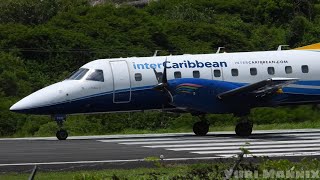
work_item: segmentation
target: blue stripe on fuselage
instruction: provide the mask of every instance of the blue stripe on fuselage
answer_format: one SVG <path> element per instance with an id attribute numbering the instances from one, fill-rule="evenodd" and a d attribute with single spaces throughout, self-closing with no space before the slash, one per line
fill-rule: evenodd
<path id="1" fill-rule="evenodd" d="M 157 109 L 161 109 L 164 102 L 165 96 L 161 93 L 158 92 L 151 89 L 155 86 L 143 86 L 139 87 L 131 88 L 131 102 L 118 104 L 113 103 L 113 96 L 114 92 L 112 91 L 100 93 L 78 98 L 71 100 L 47 105 L 43 107 L 38 107 L 30 109 L 23 110 L 19 112 L 23 113 L 38 114 L 65 114 L 82 113 L 101 112 L 124 111 L 138 110 Z M 312 100 L 316 101 L 320 100 L 320 81 L 299 81 L 294 84 L 302 85 L 302 88 L 297 87 L 287 87 L 283 88 L 286 95 L 285 98 L 275 98 L 275 101 L 284 102 L 299 101 Z M 127 95 L 130 93 L 130 89 L 123 89 L 115 92 L 118 93 L 123 93 L 123 95 Z M 245 85 L 245 83 L 231 83 L 239 87 Z M 303 95 L 309 96 L 313 99 L 309 99 Z M 304 86 L 308 86 L 308 88 L 303 88 Z M 297 93 L 300 96 L 297 99 Z M 316 86 L 313 90 L 312 86 Z M 292 99 L 290 95 L 290 94 L 292 94 Z"/>
<path id="2" fill-rule="evenodd" d="M 298 81 L 293 84 L 303 85 L 318 86 L 320 86 L 320 81 Z"/>

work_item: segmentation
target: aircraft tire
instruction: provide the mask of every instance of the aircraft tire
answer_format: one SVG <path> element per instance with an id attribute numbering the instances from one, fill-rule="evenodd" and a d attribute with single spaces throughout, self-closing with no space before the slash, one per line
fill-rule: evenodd
<path id="1" fill-rule="evenodd" d="M 252 133 L 252 123 L 248 122 L 241 122 L 237 124 L 235 130 L 235 131 L 238 136 L 245 137 L 250 136 Z"/>
<path id="2" fill-rule="evenodd" d="M 209 129 L 209 124 L 207 122 L 201 121 L 200 122 L 196 122 L 193 126 L 193 133 L 194 131 L 195 135 L 200 136 L 204 136 L 208 133 Z"/>
<path id="3" fill-rule="evenodd" d="M 58 130 L 56 134 L 56 137 L 60 140 L 66 140 L 68 136 L 68 132 L 66 130 L 62 129 L 60 130 Z"/>

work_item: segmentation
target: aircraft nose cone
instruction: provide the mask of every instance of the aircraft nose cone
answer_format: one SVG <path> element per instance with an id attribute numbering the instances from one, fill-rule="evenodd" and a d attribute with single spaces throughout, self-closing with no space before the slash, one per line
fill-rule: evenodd
<path id="1" fill-rule="evenodd" d="M 40 105 L 39 101 L 37 97 L 37 95 L 32 94 L 28 96 L 19 101 L 12 106 L 10 107 L 10 111 L 15 112 L 22 112 L 26 110 L 31 109 L 39 105 Z"/>
<path id="2" fill-rule="evenodd" d="M 19 101 L 12 106 L 10 107 L 10 111 L 22 113 L 26 113 L 30 112 L 30 113 L 36 109 L 38 109 L 49 105 L 59 100 L 59 96 L 58 91 L 60 85 L 57 83 L 44 88 L 33 93 Z"/>
<path id="3" fill-rule="evenodd" d="M 20 101 L 16 103 L 10 107 L 10 111 L 16 112 L 20 110 L 27 109 L 29 108 L 29 105 L 26 103 L 22 101 Z"/>

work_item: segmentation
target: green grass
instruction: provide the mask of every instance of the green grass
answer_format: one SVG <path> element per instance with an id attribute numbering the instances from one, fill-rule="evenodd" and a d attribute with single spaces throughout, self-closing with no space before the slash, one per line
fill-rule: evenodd
<path id="1" fill-rule="evenodd" d="M 138 179 L 149 179 L 154 176 L 163 177 L 172 177 L 179 174 L 183 175 L 187 172 L 190 165 L 177 165 L 175 166 L 171 166 L 159 168 L 140 168 L 127 170 L 115 169 L 95 171 L 86 171 L 64 172 L 39 172 L 36 176 L 37 180 L 45 179 L 56 180 L 62 180 L 66 179 L 71 180 L 73 179 L 78 180 L 84 180 L 91 179 L 89 180 L 102 179 L 112 179 L 112 177 L 117 177 L 121 179 L 127 178 L 135 180 Z M 28 178 L 29 174 L 23 174 L 12 173 L 4 175 L 0 175 L 0 179 L 11 180 L 19 180 Z"/>
<path id="2" fill-rule="evenodd" d="M 225 170 L 229 170 L 233 166 L 232 162 L 225 163 L 221 162 L 215 162 L 211 163 L 185 164 L 161 164 L 155 168 L 139 168 L 123 170 L 124 169 L 113 169 L 86 171 L 60 172 L 41 172 L 37 173 L 36 178 L 38 180 L 59 180 L 63 179 L 74 180 L 81 180 L 120 179 L 118 180 L 126 179 L 130 180 L 143 179 L 223 179 Z M 262 179 L 261 175 L 264 170 L 287 171 L 308 171 L 313 170 L 315 171 L 320 168 L 320 162 L 317 158 L 311 159 L 309 158 L 303 159 L 299 162 L 292 162 L 288 160 L 270 160 L 263 158 L 259 158 L 260 162 L 258 163 L 251 163 L 245 160 L 238 165 L 238 170 L 251 171 L 259 171 L 259 178 Z M 0 175 L 0 179 L 12 180 L 28 179 L 29 174 L 8 173 Z"/>
<path id="3" fill-rule="evenodd" d="M 254 130 L 265 130 L 282 129 L 303 129 L 316 128 L 320 128 L 320 122 L 306 121 L 305 122 L 293 123 L 282 123 L 276 124 L 258 125 L 254 125 Z"/>
<path id="4" fill-rule="evenodd" d="M 89 133 L 82 134 L 69 132 L 70 137 L 71 136 L 76 136 L 97 135 L 104 135 L 125 134 L 139 134 L 160 133 L 192 133 L 192 127 L 181 127 L 179 128 L 156 129 L 154 130 L 148 129 L 127 129 L 118 132 L 101 134 Z M 320 121 L 305 121 L 303 122 L 297 122 L 270 124 L 254 124 L 253 130 L 268 130 L 287 129 L 305 129 L 316 128 L 320 128 Z M 220 131 L 234 131 L 235 125 L 227 124 L 222 125 L 218 124 L 219 125 L 212 125 L 210 126 L 210 130 L 211 132 Z M 54 132 L 53 131 L 52 133 L 44 135 L 40 134 L 34 136 L 36 137 L 54 136 Z M 24 137 L 27 135 L 16 134 L 12 136 L 5 136 L 8 137 Z"/>

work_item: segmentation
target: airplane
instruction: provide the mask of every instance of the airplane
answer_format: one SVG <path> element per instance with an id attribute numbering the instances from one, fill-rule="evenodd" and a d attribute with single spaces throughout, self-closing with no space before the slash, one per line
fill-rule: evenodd
<path id="1" fill-rule="evenodd" d="M 207 54 L 192 54 L 161 56 L 139 57 L 104 59 L 100 59 L 89 62 L 73 73 L 66 79 L 39 90 L 24 98 L 10 107 L 11 111 L 20 113 L 52 116 L 59 127 L 56 136 L 60 141 L 68 138 L 68 132 L 63 128 L 63 124 L 66 119 L 67 115 L 76 114 L 102 113 L 111 112 L 127 112 L 151 110 L 162 110 L 172 112 L 187 112 L 201 119 L 193 125 L 193 131 L 195 135 L 204 136 L 209 132 L 209 125 L 205 118 L 204 114 L 221 114 L 232 113 L 241 119 L 234 128 L 237 136 L 248 136 L 252 134 L 253 123 L 247 117 L 253 107 L 273 107 L 289 105 L 320 103 L 320 68 L 319 63 L 320 43 L 289 50 L 282 50 L 282 45 L 275 51 L 264 51 L 229 53 L 219 53 L 220 47 L 217 53 Z"/>

